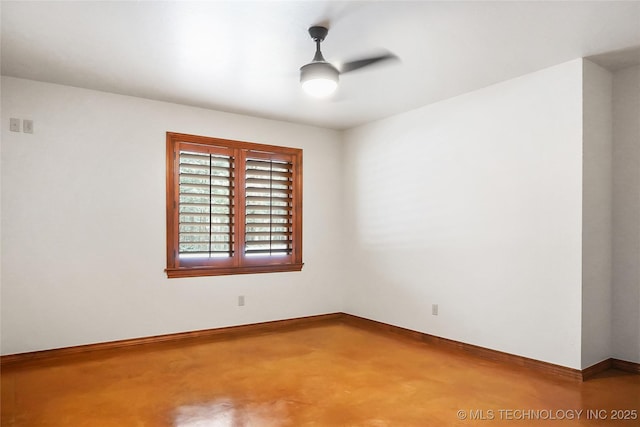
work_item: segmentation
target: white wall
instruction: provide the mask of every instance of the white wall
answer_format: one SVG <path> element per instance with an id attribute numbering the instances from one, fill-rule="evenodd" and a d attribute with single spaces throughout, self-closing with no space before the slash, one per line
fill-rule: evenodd
<path id="1" fill-rule="evenodd" d="M 633 362 L 640 363 L 640 65 L 616 71 L 613 77 L 613 130 L 614 138 L 613 161 L 613 294 L 612 335 L 613 357 Z"/>
<path id="2" fill-rule="evenodd" d="M 609 71 L 585 59 L 583 70 L 583 212 L 582 270 L 583 274 L 582 309 L 582 369 L 586 368 L 611 357 L 612 263 L 612 93 L 612 76 Z"/>
<path id="3" fill-rule="evenodd" d="M 328 130 L 38 82 L 2 77 L 2 306 L 2 354 L 13 353 L 304 316 L 341 311 L 340 259 L 335 249 L 341 245 L 339 200 L 340 176 L 340 133 Z M 163 271 L 165 263 L 165 131 L 172 131 L 304 148 L 304 267 L 302 272 L 181 279 L 167 279 Z M 35 134 L 15 133 L 8 130 L 10 117 L 34 120 Z M 246 307 L 237 307 L 237 295 L 246 295 Z"/>
<path id="4" fill-rule="evenodd" d="M 347 213 L 349 280 L 344 306 L 349 313 L 443 337 L 574 368 L 581 368 L 582 96 L 582 60 L 576 60 L 348 131 L 345 136 L 345 204 Z M 439 316 L 431 315 L 431 304 L 439 304 Z"/>
<path id="5" fill-rule="evenodd" d="M 587 61 L 576 60 L 345 132 L 334 131 L 7 77 L 2 78 L 1 200 L 1 354 L 5 354 L 341 311 L 460 341 L 579 369 L 610 356 L 640 363 L 640 68 L 636 66 L 613 74 L 613 102 L 606 92 L 612 81 L 608 72 Z M 174 131 L 304 148 L 304 268 L 302 272 L 168 280 L 165 275 L 165 131 Z M 35 120 L 35 134 L 8 132 L 9 116 Z M 613 126 L 613 156 L 607 149 L 607 120 Z M 246 295 L 247 306 L 237 307 L 236 296 Z M 439 316 L 431 316 L 431 304 L 439 304 Z"/>

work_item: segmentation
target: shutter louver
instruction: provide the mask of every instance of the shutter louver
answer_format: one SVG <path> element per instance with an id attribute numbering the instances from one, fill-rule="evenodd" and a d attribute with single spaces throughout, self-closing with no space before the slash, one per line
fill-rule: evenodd
<path id="1" fill-rule="evenodd" d="M 233 175 L 234 163 L 232 157 L 200 152 L 180 151 L 179 158 L 179 231 L 179 258 L 196 258 L 233 257 Z"/>
<path id="2" fill-rule="evenodd" d="M 271 160 L 247 158 L 245 172 L 245 254 L 249 256 L 253 255 L 274 256 L 292 254 L 292 185 L 293 177 L 292 164 L 287 162 Z"/>

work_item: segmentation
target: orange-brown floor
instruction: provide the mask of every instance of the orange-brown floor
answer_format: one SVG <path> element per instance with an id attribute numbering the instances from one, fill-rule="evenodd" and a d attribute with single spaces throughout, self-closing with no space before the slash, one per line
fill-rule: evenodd
<path id="1" fill-rule="evenodd" d="M 529 426 L 640 426 L 640 376 L 611 370 L 582 383 L 423 344 L 406 338 L 334 323 L 232 339 L 184 342 L 180 345 L 157 344 L 128 349 L 98 352 L 2 370 L 2 426 L 115 426 L 246 427 L 307 426 L 489 426 L 495 424 Z M 613 418 L 635 418 L 635 420 L 618 420 Z"/>

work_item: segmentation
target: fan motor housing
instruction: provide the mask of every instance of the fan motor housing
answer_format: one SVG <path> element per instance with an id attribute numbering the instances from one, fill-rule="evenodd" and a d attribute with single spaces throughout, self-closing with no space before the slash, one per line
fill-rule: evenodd
<path id="1" fill-rule="evenodd" d="M 338 83 L 339 77 L 339 71 L 331 64 L 327 62 L 312 62 L 305 65 L 300 68 L 300 81 L 303 82 L 310 80 L 322 78 L 332 80 Z"/>

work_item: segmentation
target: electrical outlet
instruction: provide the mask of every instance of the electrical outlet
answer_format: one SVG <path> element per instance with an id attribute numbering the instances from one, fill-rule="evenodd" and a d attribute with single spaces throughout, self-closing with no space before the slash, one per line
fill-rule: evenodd
<path id="1" fill-rule="evenodd" d="M 245 304 L 245 296 L 241 295 L 242 296 L 238 296 L 238 306 L 244 306 Z"/>
<path id="2" fill-rule="evenodd" d="M 33 129 L 33 120 L 24 119 L 23 122 L 23 132 L 32 134 L 34 130 Z"/>
<path id="3" fill-rule="evenodd" d="M 438 304 L 432 304 L 432 315 L 437 316 L 438 314 Z"/>
<path id="4" fill-rule="evenodd" d="M 16 118 L 10 118 L 10 131 L 15 132 L 20 132 L 20 119 Z"/>

